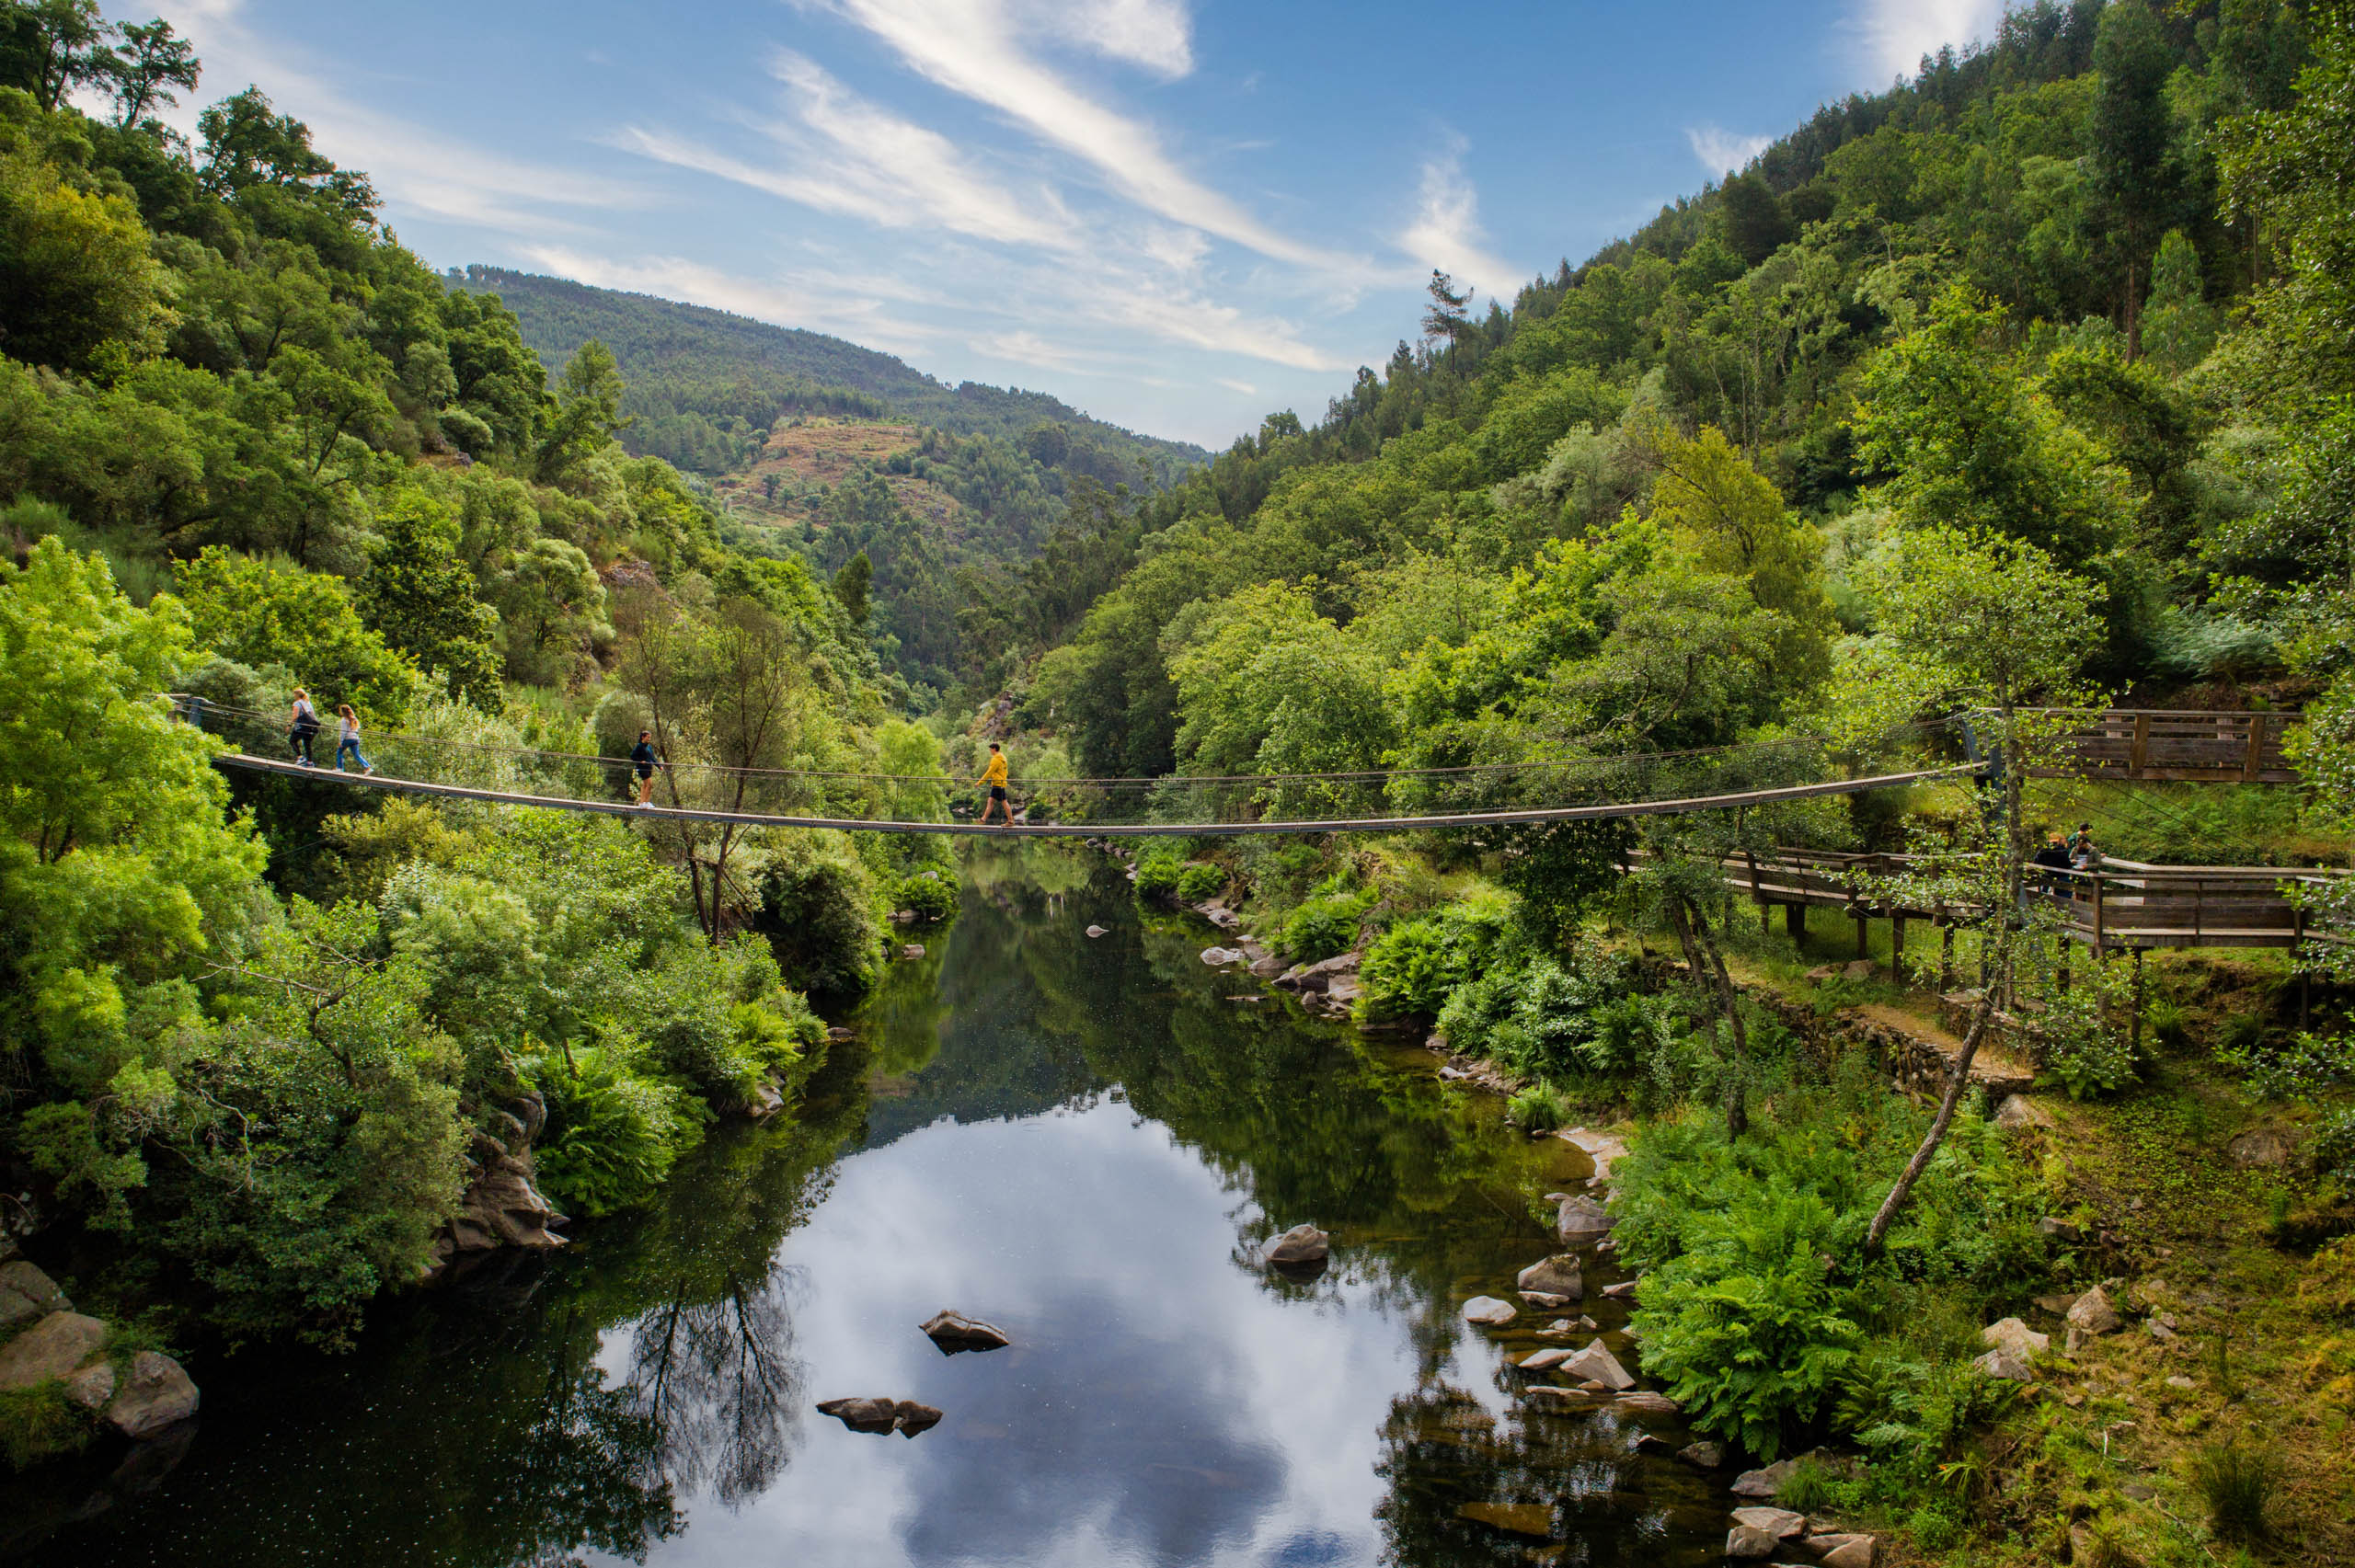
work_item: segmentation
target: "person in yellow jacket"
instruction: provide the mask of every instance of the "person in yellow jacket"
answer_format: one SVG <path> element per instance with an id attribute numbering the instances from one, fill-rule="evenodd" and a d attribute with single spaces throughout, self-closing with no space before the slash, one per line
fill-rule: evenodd
<path id="1" fill-rule="evenodd" d="M 987 799 L 980 820 L 982 826 L 989 823 L 991 810 L 995 809 L 1005 812 L 1005 826 L 1011 827 L 1013 823 L 1007 790 L 1009 773 L 1007 761 L 997 742 L 989 745 L 990 756 L 983 773 L 975 783 L 976 786 L 986 786 Z"/>

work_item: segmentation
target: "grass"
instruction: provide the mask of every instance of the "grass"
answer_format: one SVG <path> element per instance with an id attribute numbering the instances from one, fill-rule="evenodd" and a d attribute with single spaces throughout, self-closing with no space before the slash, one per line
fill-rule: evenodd
<path id="1" fill-rule="evenodd" d="M 2271 1500 L 2280 1482 L 2280 1464 L 2266 1448 L 2234 1436 L 2202 1445 L 2192 1463 L 2192 1481 L 2206 1507 L 2211 1528 L 2219 1538 L 2234 1542 L 2255 1541 L 2268 1535 Z"/>
<path id="2" fill-rule="evenodd" d="M 47 1459 L 79 1451 L 92 1442 L 97 1431 L 87 1413 L 67 1396 L 61 1382 L 51 1380 L 25 1389 L 0 1391 L 0 1451 L 12 1470 L 21 1471 Z"/>

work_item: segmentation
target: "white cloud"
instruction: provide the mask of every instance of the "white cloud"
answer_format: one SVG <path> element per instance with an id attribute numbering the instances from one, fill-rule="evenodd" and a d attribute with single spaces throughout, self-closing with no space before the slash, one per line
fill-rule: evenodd
<path id="1" fill-rule="evenodd" d="M 1251 383 L 1238 380 L 1222 377 L 1215 379 L 1215 384 L 1232 391 L 1245 396 L 1258 396 L 1258 388 Z"/>
<path id="2" fill-rule="evenodd" d="M 740 278 L 682 257 L 654 257 L 628 262 L 557 246 L 527 246 L 522 254 L 548 273 L 600 287 L 644 293 L 701 304 L 777 325 L 833 332 L 867 347 L 904 354 L 935 341 L 940 335 L 936 328 L 891 315 L 883 300 L 825 279 L 783 279 L 766 281 Z"/>
<path id="3" fill-rule="evenodd" d="M 1989 36 L 2003 16 L 2006 0 L 1860 0 L 1860 8 L 1853 19 L 1860 50 L 1878 86 L 1917 71 L 1922 57 L 1947 44 L 1960 47 Z"/>
<path id="4" fill-rule="evenodd" d="M 1151 128 L 1104 106 L 1031 57 L 1025 50 L 1023 21 L 1000 0 L 833 0 L 841 14 L 890 45 L 911 69 L 943 87 L 1000 111 L 1038 137 L 1092 166 L 1126 198 L 1171 222 L 1194 227 L 1273 258 L 1331 270 L 1358 271 L 1359 262 L 1283 235 L 1189 174 L 1166 152 Z M 1118 38 L 1122 58 L 1138 58 L 1153 34 L 1149 28 L 1132 22 L 1074 35 L 1107 52 Z M 1115 14 L 1156 13 L 1165 6 L 1129 5 L 1111 7 Z M 1074 0 L 1063 11 L 1075 15 L 1087 0 Z"/>
<path id="5" fill-rule="evenodd" d="M 972 339 L 970 345 L 974 351 L 994 358 L 1025 365 L 1073 373 L 1091 373 L 1078 356 L 1026 330 L 982 335 Z"/>
<path id="6" fill-rule="evenodd" d="M 1729 132 L 1713 125 L 1687 128 L 1686 135 L 1691 150 L 1714 179 L 1743 168 L 1774 141 L 1766 134 L 1747 135 Z"/>
<path id="7" fill-rule="evenodd" d="M 1493 297 L 1509 301 L 1519 287 L 1521 270 L 1483 249 L 1476 212 L 1476 194 L 1462 168 L 1463 142 L 1454 138 L 1444 152 L 1429 159 L 1423 167 L 1417 216 L 1396 240 L 1400 247 L 1419 263 L 1469 281 Z"/>
<path id="8" fill-rule="evenodd" d="M 1033 30 L 1067 42 L 1075 42 L 1107 57 L 1139 65 L 1174 80 L 1191 72 L 1190 20 L 1180 0 L 1030 0 L 1026 18 Z"/>
<path id="9" fill-rule="evenodd" d="M 260 83 L 280 109 L 308 123 L 319 149 L 339 164 L 365 171 L 389 205 L 520 235 L 579 230 L 579 223 L 552 215 L 547 209 L 602 210 L 644 206 L 648 194 L 620 182 L 494 154 L 351 101 L 293 56 L 259 40 L 239 18 L 240 0 L 165 0 L 156 9 L 195 45 L 204 66 L 205 100 L 236 90 L 231 84 Z M 167 118 L 186 133 L 194 132 L 197 102 L 190 99 Z"/>

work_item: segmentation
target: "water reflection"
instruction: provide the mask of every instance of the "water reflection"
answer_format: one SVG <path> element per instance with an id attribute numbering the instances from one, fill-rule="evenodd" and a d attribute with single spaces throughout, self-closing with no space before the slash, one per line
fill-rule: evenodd
<path id="1" fill-rule="evenodd" d="M 1499 1345 L 1462 1324 L 1456 1308 L 1546 1250 L 1533 1203 L 1577 1157 L 1511 1135 L 1490 1101 L 1440 1091 L 1423 1057 L 1393 1060 L 1295 1013 L 1198 962 L 1200 932 L 1139 921 L 1102 861 L 982 845 L 970 864 L 965 916 L 921 962 L 901 966 L 816 1084 L 795 1129 L 727 1131 L 684 1165 L 662 1208 L 595 1230 L 537 1280 L 441 1296 L 386 1317 L 357 1357 L 224 1369 L 194 1454 L 155 1495 L 51 1543 L 44 1562 L 447 1562 L 1275 1563 L 1700 1562 L 1722 1523 L 1691 1472 L 1628 1451 L 1633 1432 L 1603 1414 L 1524 1414 Z M 855 1434 L 810 1412 L 817 1400 L 874 1394 L 938 1405 L 947 1419 L 915 1440 Z M 1255 1243 L 1304 1219 L 1334 1234 L 1334 1266 L 1313 1282 L 1284 1281 L 1255 1265 Z M 946 1306 L 1000 1324 L 1016 1345 L 985 1356 L 942 1356 L 915 1325 Z"/>

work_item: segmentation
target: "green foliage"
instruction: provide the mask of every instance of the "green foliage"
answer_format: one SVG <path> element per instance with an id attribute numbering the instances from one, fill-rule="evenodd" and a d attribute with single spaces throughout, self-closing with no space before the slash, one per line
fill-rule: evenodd
<path id="1" fill-rule="evenodd" d="M 1379 896 L 1374 888 L 1349 887 L 1346 874 L 1327 879 L 1315 893 L 1286 915 L 1281 933 L 1281 950 L 1300 962 L 1318 962 L 1354 948 L 1360 938 L 1361 921 Z"/>
<path id="2" fill-rule="evenodd" d="M 1180 902 L 1196 903 L 1207 900 L 1223 892 L 1228 883 L 1226 874 L 1215 864 L 1199 862 L 1187 864 L 1179 872 L 1172 890 Z"/>
<path id="3" fill-rule="evenodd" d="M 802 990 L 855 996 L 871 987 L 881 974 L 884 934 L 877 912 L 879 898 L 871 876 L 855 854 L 835 841 L 814 840 L 772 858 L 759 875 L 756 928 L 765 936 L 788 983 Z"/>
<path id="4" fill-rule="evenodd" d="M 2264 1443 L 2230 1436 L 2203 1444 L 2193 1457 L 2190 1476 L 2207 1511 L 2211 1528 L 2223 1540 L 2241 1542 L 2260 1540 L 2269 1533 L 2271 1504 L 2281 1484 L 2282 1468 L 2279 1458 Z"/>
<path id="5" fill-rule="evenodd" d="M 61 1381 L 51 1379 L 25 1388 L 0 1391 L 0 1453 L 11 1470 L 21 1471 L 45 1460 L 81 1451 L 94 1442 L 98 1431 L 88 1412 L 69 1396 Z"/>
<path id="6" fill-rule="evenodd" d="M 1361 971 L 1367 1007 L 1375 1015 L 1439 1015 L 1453 990 L 1485 971 L 1505 955 L 1515 910 L 1510 898 L 1490 893 L 1447 905 L 1434 913 L 1394 924 L 1369 947 Z M 1466 1041 L 1461 1048 L 1479 1048 Z"/>
<path id="7" fill-rule="evenodd" d="M 249 667 L 281 666 L 331 713 L 333 704 L 349 702 L 366 718 L 387 725 L 401 720 L 420 685 L 417 667 L 361 618 L 342 578 L 211 546 L 178 567 L 175 586 L 198 646 Z"/>
<path id="8" fill-rule="evenodd" d="M 644 1201 L 662 1183 L 677 1158 L 702 1137 L 703 1111 L 689 1091 L 649 1069 L 641 1045 L 619 1034 L 596 1044 L 572 1044 L 559 1049 L 543 1049 L 520 1059 L 518 1066 L 528 1082 L 544 1095 L 548 1114 L 546 1127 L 534 1148 L 535 1169 L 544 1192 L 567 1211 L 596 1218 Z"/>
<path id="9" fill-rule="evenodd" d="M 1508 1116 L 1518 1125 L 1534 1133 L 1547 1131 L 1564 1125 L 1568 1119 L 1569 1113 L 1562 1098 L 1549 1086 L 1540 1083 L 1523 1089 L 1511 1095 L 1508 1102 Z"/>
<path id="10" fill-rule="evenodd" d="M 355 603 L 363 619 L 392 647 L 408 656 L 427 674 L 438 677 L 452 694 L 493 713 L 501 705 L 498 663 L 491 643 L 499 623 L 495 611 L 477 600 L 474 577 L 459 557 L 460 533 L 456 519 L 422 493 L 410 492 L 391 498 L 378 521 L 383 537 L 357 587 Z"/>
<path id="11" fill-rule="evenodd" d="M 925 922 L 937 922 L 954 918 L 959 907 L 959 887 L 952 869 L 947 873 L 936 868 L 913 872 L 897 882 L 889 900 L 895 910 L 912 910 Z"/>

